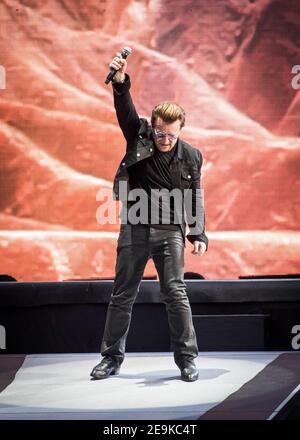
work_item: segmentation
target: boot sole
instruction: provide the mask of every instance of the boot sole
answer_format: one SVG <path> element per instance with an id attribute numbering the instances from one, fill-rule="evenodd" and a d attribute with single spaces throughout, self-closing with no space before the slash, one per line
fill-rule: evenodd
<path id="1" fill-rule="evenodd" d="M 186 382 L 193 382 L 198 380 L 200 378 L 198 377 L 197 377 L 190 379 L 186 377 L 182 376 L 181 375 L 181 379 Z"/>
<path id="2" fill-rule="evenodd" d="M 104 379 L 110 377 L 108 376 L 118 375 L 120 371 L 119 367 L 118 369 L 114 370 L 112 370 L 109 374 L 100 376 L 94 375 L 92 372 L 90 375 L 93 379 L 98 380 Z"/>

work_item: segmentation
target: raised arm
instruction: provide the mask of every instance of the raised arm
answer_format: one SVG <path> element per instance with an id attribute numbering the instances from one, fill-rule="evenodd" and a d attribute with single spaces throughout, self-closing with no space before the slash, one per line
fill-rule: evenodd
<path id="1" fill-rule="evenodd" d="M 140 120 L 134 105 L 129 91 L 131 86 L 129 75 L 126 73 L 127 65 L 127 61 L 121 57 L 121 53 L 117 53 L 109 66 L 117 71 L 112 82 L 114 95 L 114 104 L 116 111 L 118 121 L 125 138 L 129 142 L 135 138 L 140 127 Z"/>

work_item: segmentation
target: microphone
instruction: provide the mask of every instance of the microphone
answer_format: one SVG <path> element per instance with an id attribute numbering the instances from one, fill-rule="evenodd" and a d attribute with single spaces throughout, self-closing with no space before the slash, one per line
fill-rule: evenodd
<path id="1" fill-rule="evenodd" d="M 128 55 L 130 55 L 132 53 L 132 49 L 131 48 L 127 46 L 122 49 L 121 55 L 123 59 L 126 59 Z M 111 82 L 112 80 L 115 75 L 117 71 L 113 68 L 111 68 L 111 70 L 107 77 L 105 81 L 105 84 L 109 84 L 110 80 Z"/>

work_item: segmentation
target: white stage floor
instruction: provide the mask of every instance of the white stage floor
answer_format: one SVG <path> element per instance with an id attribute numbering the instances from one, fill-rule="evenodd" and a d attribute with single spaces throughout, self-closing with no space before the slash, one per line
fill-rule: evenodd
<path id="1" fill-rule="evenodd" d="M 96 381 L 90 378 L 90 371 L 102 359 L 99 354 L 51 354 L 29 355 L 1 355 L 0 360 L 0 378 L 2 374 L 2 392 L 0 392 L 0 420 L 76 420 L 195 420 L 204 418 L 217 419 L 265 419 L 275 414 L 281 404 L 295 389 L 300 382 L 295 370 L 300 371 L 300 353 L 294 352 L 285 353 L 273 352 L 201 352 L 196 360 L 200 375 L 199 380 L 191 383 L 183 382 L 180 378 L 180 372 L 174 362 L 172 353 L 127 353 L 119 375 Z M 16 362 L 16 358 L 20 358 L 20 365 L 13 370 L 12 363 Z"/>

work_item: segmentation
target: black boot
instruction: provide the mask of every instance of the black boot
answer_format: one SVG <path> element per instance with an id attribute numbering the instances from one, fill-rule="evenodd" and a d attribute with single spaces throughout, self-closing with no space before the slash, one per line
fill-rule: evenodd
<path id="1" fill-rule="evenodd" d="M 190 382 L 198 380 L 199 376 L 199 372 L 194 362 L 192 361 L 188 361 L 190 362 L 185 364 L 180 368 L 181 372 L 181 378 L 183 381 Z"/>
<path id="2" fill-rule="evenodd" d="M 111 357 L 105 356 L 98 365 L 95 366 L 90 375 L 95 379 L 102 379 L 106 378 L 111 375 L 116 375 L 119 373 L 120 367 Z"/>

